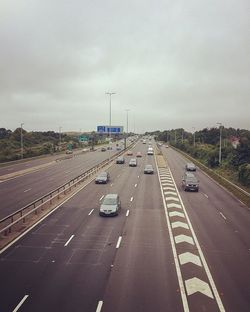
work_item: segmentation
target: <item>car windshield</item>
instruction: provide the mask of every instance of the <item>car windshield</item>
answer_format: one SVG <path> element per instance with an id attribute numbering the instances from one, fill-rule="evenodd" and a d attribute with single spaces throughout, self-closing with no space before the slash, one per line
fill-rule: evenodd
<path id="1" fill-rule="evenodd" d="M 99 177 L 106 177 L 107 175 L 107 173 L 105 172 L 101 173 L 100 172 Z"/>
<path id="2" fill-rule="evenodd" d="M 195 177 L 188 177 L 187 180 L 189 182 L 195 182 L 196 184 L 197 180 Z"/>
<path id="3" fill-rule="evenodd" d="M 108 205 L 115 205 L 117 202 L 116 198 L 112 198 L 106 197 L 103 202 L 103 204 Z"/>

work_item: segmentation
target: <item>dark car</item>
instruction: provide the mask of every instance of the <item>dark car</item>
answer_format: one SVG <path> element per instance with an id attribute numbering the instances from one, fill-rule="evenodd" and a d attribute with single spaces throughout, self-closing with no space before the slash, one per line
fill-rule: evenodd
<path id="1" fill-rule="evenodd" d="M 188 162 L 190 163 L 187 163 L 185 167 L 187 171 L 196 171 L 196 167 L 195 164 L 191 163 L 193 162 Z"/>
<path id="2" fill-rule="evenodd" d="M 154 172 L 153 166 L 149 164 L 150 165 L 146 165 L 144 169 L 144 174 L 153 174 Z"/>
<path id="3" fill-rule="evenodd" d="M 197 191 L 198 193 L 199 187 L 199 182 L 195 175 L 193 173 L 189 172 L 185 172 L 183 177 L 182 178 L 182 186 L 185 192 L 186 191 Z"/>
<path id="4" fill-rule="evenodd" d="M 116 159 L 116 164 L 124 164 L 125 162 L 125 160 L 123 156 L 121 156 Z"/>
<path id="5" fill-rule="evenodd" d="M 102 152 L 106 151 L 106 149 L 107 148 L 103 147 L 101 149 Z"/>
<path id="6" fill-rule="evenodd" d="M 102 202 L 100 206 L 99 215 L 102 216 L 113 216 L 118 215 L 119 212 L 121 208 L 121 203 L 118 194 L 108 194 L 103 198 Z"/>
<path id="7" fill-rule="evenodd" d="M 109 173 L 104 171 L 104 172 L 99 173 L 95 180 L 95 183 L 98 184 L 106 184 L 109 180 L 110 178 Z"/>

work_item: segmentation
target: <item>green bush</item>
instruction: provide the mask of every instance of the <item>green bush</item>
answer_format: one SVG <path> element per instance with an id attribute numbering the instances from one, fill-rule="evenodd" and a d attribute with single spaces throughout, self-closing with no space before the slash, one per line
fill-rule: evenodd
<path id="1" fill-rule="evenodd" d="M 246 186 L 250 186 L 250 164 L 244 164 L 239 167 L 239 180 L 242 184 Z"/>

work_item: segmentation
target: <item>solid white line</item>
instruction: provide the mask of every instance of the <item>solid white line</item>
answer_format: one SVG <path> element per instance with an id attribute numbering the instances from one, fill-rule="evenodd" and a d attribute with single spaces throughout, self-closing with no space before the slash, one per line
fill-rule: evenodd
<path id="1" fill-rule="evenodd" d="M 102 308 L 103 302 L 104 301 L 99 301 L 98 304 L 96 311 L 96 312 L 100 312 Z"/>
<path id="2" fill-rule="evenodd" d="M 64 247 L 66 247 L 73 238 L 74 236 L 73 234 L 65 244 Z"/>
<path id="3" fill-rule="evenodd" d="M 18 311 L 21 306 L 24 302 L 29 296 L 30 295 L 25 295 L 23 298 L 13 311 L 14 312 Z"/>
<path id="4" fill-rule="evenodd" d="M 100 201 L 103 199 L 104 195 L 102 195 L 100 199 Z"/>
<path id="5" fill-rule="evenodd" d="M 121 240 L 122 240 L 122 236 L 119 236 L 118 241 L 116 247 L 117 250 L 120 246 Z"/>
<path id="6" fill-rule="evenodd" d="M 183 202 L 178 190 L 171 171 L 170 169 L 171 176 L 172 176 L 175 187 L 180 199 L 180 201 L 183 207 L 183 211 L 184 211 L 186 216 L 187 222 L 189 226 L 198 251 L 202 262 L 209 281 L 215 297 L 216 303 L 217 301 L 218 307 L 220 312 L 225 312 L 225 310 L 222 302 L 217 289 L 215 283 L 211 274 L 204 255 L 201 248 L 198 240 L 195 233 L 188 215 L 187 214 L 186 209 Z"/>
<path id="7" fill-rule="evenodd" d="M 133 201 L 133 197 L 131 197 L 130 201 L 132 202 Z"/>
<path id="8" fill-rule="evenodd" d="M 93 208 L 89 213 L 88 215 L 91 215 L 94 210 Z"/>
<path id="9" fill-rule="evenodd" d="M 220 214 L 226 221 L 227 219 L 224 215 L 224 214 L 220 212 Z"/>
<path id="10" fill-rule="evenodd" d="M 31 190 L 31 188 L 27 189 L 23 192 L 27 192 Z"/>
<path id="11" fill-rule="evenodd" d="M 137 184 L 135 184 L 135 187 L 137 187 Z"/>
<path id="12" fill-rule="evenodd" d="M 130 212 L 131 211 L 127 210 L 126 215 L 127 218 L 128 216 Z"/>

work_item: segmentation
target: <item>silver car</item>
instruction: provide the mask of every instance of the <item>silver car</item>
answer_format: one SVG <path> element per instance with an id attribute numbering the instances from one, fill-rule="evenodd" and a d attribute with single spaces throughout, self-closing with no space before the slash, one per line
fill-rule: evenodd
<path id="1" fill-rule="evenodd" d="M 104 172 L 99 173 L 95 180 L 95 183 L 98 184 L 105 184 L 109 181 L 110 177 L 108 172 L 102 171 Z"/>
<path id="2" fill-rule="evenodd" d="M 149 164 L 145 166 L 144 170 L 144 174 L 153 174 L 154 172 L 153 166 Z"/>
<path id="3" fill-rule="evenodd" d="M 182 178 L 182 186 L 185 192 L 186 191 L 194 191 L 198 192 L 199 188 L 199 182 L 195 175 L 193 173 L 186 171 L 188 172 L 185 172 L 183 177 Z"/>
<path id="4" fill-rule="evenodd" d="M 118 215 L 119 212 L 121 208 L 121 204 L 120 199 L 118 194 L 107 194 L 103 199 L 100 207 L 99 214 L 101 216 L 113 216 Z"/>

